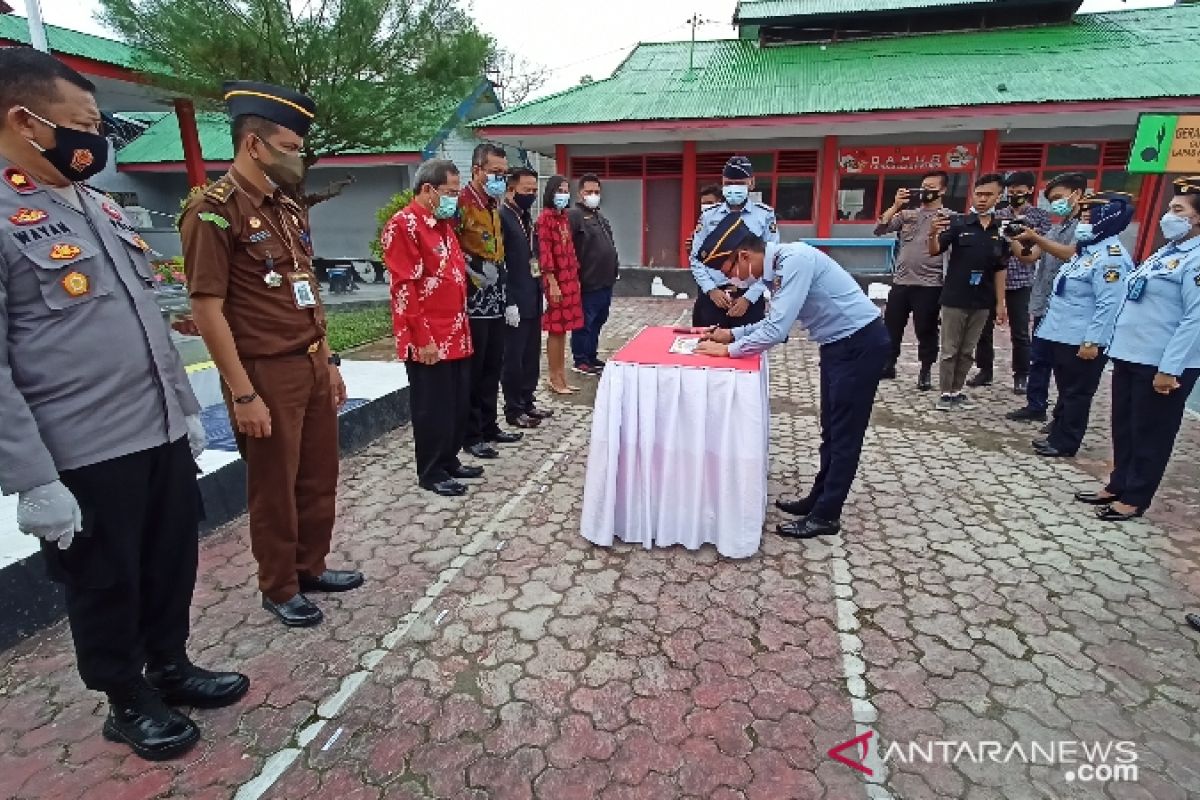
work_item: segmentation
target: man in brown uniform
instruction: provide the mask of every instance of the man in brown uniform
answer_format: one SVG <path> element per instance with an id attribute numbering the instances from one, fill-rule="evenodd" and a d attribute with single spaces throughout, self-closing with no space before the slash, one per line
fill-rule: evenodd
<path id="1" fill-rule="evenodd" d="M 304 95 L 273 85 L 236 81 L 225 85 L 225 98 L 233 124 L 235 158 L 232 169 L 187 206 L 180 223 L 188 283 L 196 323 L 223 378 L 223 392 L 234 423 L 239 449 L 247 464 L 251 543 L 258 564 L 263 606 L 290 627 L 318 625 L 323 615 L 302 591 L 349 591 L 364 583 L 361 572 L 326 569 L 334 520 L 338 461 L 337 409 L 345 400 L 345 386 L 325 340 L 326 322 L 311 264 L 312 250 L 306 214 L 281 188 L 297 185 L 304 175 L 300 151 L 315 113 L 314 103 Z"/>

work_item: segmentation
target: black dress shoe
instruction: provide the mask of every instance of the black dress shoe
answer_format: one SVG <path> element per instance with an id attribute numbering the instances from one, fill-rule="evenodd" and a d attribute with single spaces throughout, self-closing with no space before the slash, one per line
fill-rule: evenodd
<path id="1" fill-rule="evenodd" d="M 1014 421 L 1026 421 L 1030 422 L 1046 420 L 1046 410 L 1041 411 L 1025 406 L 1026 407 L 1009 412 L 1005 415 L 1006 419 Z"/>
<path id="2" fill-rule="evenodd" d="M 896 361 L 889 361 L 884 365 L 881 375 L 881 380 L 888 380 L 895 379 L 897 375 L 896 366 Z"/>
<path id="3" fill-rule="evenodd" d="M 836 535 L 840 530 L 840 522 L 825 520 L 810 515 L 804 519 L 778 525 L 775 531 L 780 535 L 788 538 L 807 539 L 823 536 Z"/>
<path id="4" fill-rule="evenodd" d="M 810 513 L 814 504 L 812 501 L 806 498 L 801 500 L 791 501 L 778 500 L 774 503 L 778 509 L 793 516 L 804 517 Z"/>
<path id="5" fill-rule="evenodd" d="M 921 369 L 917 384 L 917 389 L 920 391 L 929 391 L 933 388 L 931 371 L 931 367 L 927 366 L 923 366 Z"/>
<path id="6" fill-rule="evenodd" d="M 1050 447 L 1049 439 L 1035 439 L 1031 441 L 1031 447 L 1036 450 Z"/>
<path id="7" fill-rule="evenodd" d="M 1119 498 L 1115 496 L 1098 492 L 1091 492 L 1079 491 L 1074 494 L 1074 499 L 1079 502 L 1090 505 L 1108 505 L 1119 500 Z"/>
<path id="8" fill-rule="evenodd" d="M 1068 452 L 1060 450 L 1047 443 L 1040 447 L 1035 444 L 1034 449 L 1035 454 L 1042 457 L 1051 458 L 1071 458 L 1077 455 L 1073 452 Z"/>
<path id="9" fill-rule="evenodd" d="M 315 592 L 334 593 L 350 591 L 362 586 L 365 580 L 364 576 L 361 572 L 354 570 L 327 570 L 318 576 L 298 575 L 300 592 Z"/>
<path id="10" fill-rule="evenodd" d="M 102 730 L 104 738 L 109 741 L 128 745 L 141 758 L 150 761 L 163 761 L 179 757 L 189 751 L 200 740 L 200 730 L 190 718 L 167 707 L 162 698 L 144 681 L 139 681 L 137 685 L 118 692 L 109 693 L 110 708 Z"/>
<path id="11" fill-rule="evenodd" d="M 535 407 L 532 407 L 526 410 L 526 415 L 535 419 L 543 420 L 548 419 L 554 416 L 554 411 Z"/>
<path id="12" fill-rule="evenodd" d="M 1110 505 L 1097 509 L 1096 515 L 1099 520 L 1111 522 L 1121 522 L 1130 521 L 1141 517 L 1145 514 L 1145 509 L 1138 509 L 1129 513 L 1124 513 L 1116 510 Z"/>
<path id="13" fill-rule="evenodd" d="M 457 497 L 467 494 L 467 487 L 455 480 L 451 479 L 429 484 L 421 484 L 422 488 L 438 495 L 446 497 Z"/>
<path id="14" fill-rule="evenodd" d="M 993 375 L 988 372 L 981 371 L 976 371 L 975 375 L 966 381 L 966 386 L 976 388 L 993 385 Z"/>
<path id="15" fill-rule="evenodd" d="M 1185 620 L 1194 630 L 1200 631 L 1200 614 L 1193 613 L 1185 615 Z"/>
<path id="16" fill-rule="evenodd" d="M 459 465 L 449 470 L 448 473 L 452 479 L 476 479 L 482 477 L 485 471 L 483 467 L 479 466 L 471 466 L 459 464 Z"/>
<path id="17" fill-rule="evenodd" d="M 477 443 L 469 446 L 465 448 L 465 452 L 477 458 L 484 459 L 495 459 L 499 457 L 499 451 L 492 447 L 486 443 Z"/>
<path id="18" fill-rule="evenodd" d="M 1017 395 L 1023 395 L 1027 394 L 1028 380 L 1027 376 L 1017 376 L 1014 378 L 1013 393 Z"/>
<path id="19" fill-rule="evenodd" d="M 518 442 L 523 439 L 524 434 L 519 432 L 512 432 L 498 431 L 488 437 L 489 442 L 504 444 L 510 444 Z"/>
<path id="20" fill-rule="evenodd" d="M 241 699 L 249 689 L 250 682 L 247 676 L 234 672 L 214 672 L 197 667 L 184 658 L 173 662 L 147 666 L 146 681 L 159 692 L 166 703 L 207 709 L 219 708 L 231 705 Z"/>
<path id="21" fill-rule="evenodd" d="M 522 429 L 532 429 L 536 428 L 541 424 L 541 420 L 525 414 L 517 416 L 510 416 L 506 417 L 507 423 L 511 426 Z"/>
<path id="22" fill-rule="evenodd" d="M 1039 432 L 1045 435 L 1049 435 L 1053 428 L 1053 422 L 1050 422 L 1040 428 Z"/>
<path id="23" fill-rule="evenodd" d="M 320 623 L 323 619 L 323 614 L 320 609 L 301 593 L 297 594 L 287 601 L 280 603 L 273 602 L 264 596 L 262 603 L 263 608 L 271 612 L 283 622 L 287 627 L 311 627 Z"/>

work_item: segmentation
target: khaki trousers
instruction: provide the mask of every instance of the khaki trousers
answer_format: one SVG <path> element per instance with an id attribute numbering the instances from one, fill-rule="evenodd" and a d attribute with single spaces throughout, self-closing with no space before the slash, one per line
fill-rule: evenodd
<path id="1" fill-rule="evenodd" d="M 966 309 L 943 307 L 941 313 L 940 391 L 944 394 L 955 394 L 962 390 L 974 360 L 974 352 L 991 312 L 987 309 Z"/>

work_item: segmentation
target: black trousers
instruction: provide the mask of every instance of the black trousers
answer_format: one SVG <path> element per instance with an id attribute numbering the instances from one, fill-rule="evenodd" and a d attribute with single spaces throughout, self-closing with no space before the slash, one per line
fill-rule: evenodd
<path id="1" fill-rule="evenodd" d="M 189 613 L 197 572 L 200 501 L 196 467 L 186 437 L 173 443 L 61 473 L 60 478 L 78 501 L 82 511 L 83 530 L 65 552 L 43 541 L 42 550 L 51 578 L 65 584 L 66 606 L 80 674 L 85 685 L 96 691 L 113 692 L 140 676 L 147 662 L 161 662 L 184 654 L 189 632 Z"/>
<path id="2" fill-rule="evenodd" d="M 411 361 L 406 364 L 410 388 L 410 402 L 418 479 L 423 487 L 449 479 L 449 471 L 459 465 L 458 453 L 463 446 L 469 411 L 470 378 L 471 366 L 470 359 L 440 361 L 433 365 L 424 365 Z"/>
<path id="3" fill-rule="evenodd" d="M 696 327 L 706 327 L 715 326 L 725 329 L 731 329 L 756 323 L 764 319 L 766 308 L 766 298 L 760 298 L 757 302 L 752 304 L 745 314 L 741 317 L 729 317 L 726 311 L 718 307 L 703 291 L 699 293 L 693 311 L 692 325 Z M 730 290 L 733 297 L 738 300 L 744 294 L 744 290 Z"/>
<path id="4" fill-rule="evenodd" d="M 940 301 L 942 286 L 893 285 L 889 295 L 884 314 L 884 321 L 891 340 L 891 361 L 897 361 L 900 356 L 902 343 L 910 314 L 918 341 L 918 356 L 922 367 L 930 367 L 938 361 L 940 343 L 939 338 Z"/>
<path id="5" fill-rule="evenodd" d="M 1040 338 L 1036 334 L 1032 337 L 1030 349 L 1030 365 L 1026 395 L 1028 408 L 1044 412 L 1047 408 L 1054 360 L 1052 343 Z M 1032 330 L 1036 330 L 1042 318 L 1034 318 Z"/>
<path id="6" fill-rule="evenodd" d="M 1031 287 L 1006 291 L 1006 303 L 1009 320 L 1008 325 L 1012 347 L 1012 370 L 1014 377 L 1024 377 L 1029 375 L 1031 356 L 1030 315 L 1029 311 Z M 977 344 L 975 355 L 975 362 L 978 369 L 990 375 L 994 370 L 995 352 L 994 348 L 995 314 L 994 309 Z"/>
<path id="7" fill-rule="evenodd" d="M 1182 420 L 1187 400 L 1200 377 L 1200 368 L 1187 370 L 1179 378 L 1180 388 L 1164 396 L 1154 391 L 1153 381 L 1157 367 L 1115 360 L 1112 384 L 1112 433 L 1115 466 L 1105 490 L 1125 503 L 1140 509 L 1148 508 L 1164 476 Z"/>
<path id="8" fill-rule="evenodd" d="M 839 520 L 859 465 L 864 438 L 870 419 L 882 369 L 891 351 L 891 344 L 883 321 L 875 320 L 848 338 L 820 347 L 820 419 L 821 425 L 820 468 L 808 497 L 812 504 L 812 515 L 820 519 Z"/>
<path id="9" fill-rule="evenodd" d="M 1046 342 L 1052 350 L 1053 370 L 1054 379 L 1058 388 L 1058 400 L 1048 441 L 1056 449 L 1062 452 L 1074 454 L 1078 451 L 1088 427 L 1092 402 L 1101 380 L 1108 359 L 1103 354 L 1090 361 L 1079 358 L 1077 354 L 1080 347 L 1056 342 Z"/>
<path id="10" fill-rule="evenodd" d="M 541 314 L 531 318 L 522 318 L 518 327 L 505 326 L 505 338 L 501 382 L 504 398 L 504 414 L 509 418 L 518 416 L 534 408 L 535 393 L 540 375 L 541 329 Z"/>
<path id="11" fill-rule="evenodd" d="M 485 319 L 470 318 L 470 324 L 474 353 L 470 360 L 471 370 L 470 375 L 469 414 L 463 446 L 467 447 L 487 441 L 500 430 L 497 420 L 497 410 L 507 328 L 503 318 Z"/>

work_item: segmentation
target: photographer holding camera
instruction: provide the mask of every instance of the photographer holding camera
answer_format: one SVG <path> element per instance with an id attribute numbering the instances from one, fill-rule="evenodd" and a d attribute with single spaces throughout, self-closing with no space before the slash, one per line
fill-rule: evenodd
<path id="1" fill-rule="evenodd" d="M 921 367 L 917 388 L 923 392 L 932 388 L 931 372 L 933 364 L 937 361 L 940 305 L 943 280 L 943 255 L 930 255 L 928 244 L 931 226 L 939 213 L 945 213 L 942 199 L 948 186 L 949 176 L 942 170 L 922 175 L 919 188 L 898 190 L 893 205 L 882 213 L 874 230 L 876 237 L 896 232 L 900 248 L 896 261 L 891 289 L 884 314 L 884 320 L 891 339 L 891 351 L 882 375 L 883 379 L 894 379 L 902 342 L 910 313 L 918 342 L 918 355 Z"/>
<path id="2" fill-rule="evenodd" d="M 1014 251 L 1007 264 L 1005 289 L 1006 303 L 1010 319 L 1009 327 L 1012 355 L 1013 390 L 1015 394 L 1024 394 L 1027 388 L 1031 357 L 1030 301 L 1037 259 L 1018 255 L 1022 250 L 1018 247 Z M 1020 171 L 1010 173 L 1005 180 L 1007 205 L 998 208 L 998 218 L 1012 220 L 1018 225 L 1005 235 L 1012 239 L 1026 228 L 1030 228 L 1043 235 L 1049 231 L 1052 222 L 1049 212 L 1037 206 L 1035 189 L 1036 179 L 1032 172 Z M 987 386 L 993 383 L 995 314 L 986 323 L 975 351 L 976 374 L 965 385 L 973 387 Z"/>

